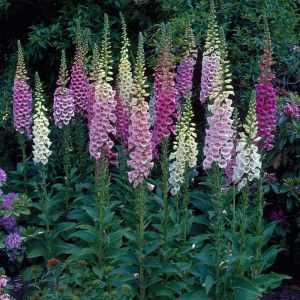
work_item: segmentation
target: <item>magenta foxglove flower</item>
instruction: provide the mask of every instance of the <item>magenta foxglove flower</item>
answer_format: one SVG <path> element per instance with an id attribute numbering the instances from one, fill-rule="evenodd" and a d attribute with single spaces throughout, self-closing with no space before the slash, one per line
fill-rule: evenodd
<path id="1" fill-rule="evenodd" d="M 68 77 L 68 73 L 66 64 L 66 60 L 64 50 L 62 53 L 60 71 L 59 77 L 57 81 L 58 86 L 55 91 L 54 98 L 54 114 L 55 124 L 61 129 L 64 125 L 68 125 L 70 121 L 75 114 L 75 105 L 73 96 L 71 91 L 66 86 L 69 79 Z"/>
<path id="2" fill-rule="evenodd" d="M 295 119 L 299 119 L 299 105 L 294 101 L 290 102 L 292 103 L 286 103 L 283 107 L 283 114 L 288 118 Z"/>
<path id="3" fill-rule="evenodd" d="M 82 37 L 81 29 L 79 24 L 77 24 L 77 39 L 76 52 L 74 62 L 72 67 L 71 76 L 71 82 L 70 89 L 72 94 L 74 98 L 76 112 L 86 117 L 86 113 L 90 91 L 89 90 L 89 82 L 87 74 L 85 68 L 85 64 L 84 59 L 85 61 L 86 49 Z"/>
<path id="4" fill-rule="evenodd" d="M 27 82 L 28 78 L 26 72 L 24 60 L 23 51 L 20 42 L 18 42 L 18 59 L 16 73 L 14 81 L 13 90 L 13 117 L 14 127 L 17 132 L 24 134 L 31 140 L 32 134 L 31 126 L 32 122 L 32 94 L 30 90 L 29 86 Z"/>
<path id="5" fill-rule="evenodd" d="M 175 123 L 179 116 L 177 112 L 178 105 L 177 98 L 177 90 L 175 86 L 175 76 L 174 71 L 173 58 L 170 50 L 171 46 L 170 39 L 165 30 L 162 35 L 163 43 L 162 48 L 158 56 L 158 62 L 155 71 L 154 89 L 155 105 L 155 112 L 156 122 L 152 134 L 152 147 L 154 156 L 158 157 L 158 147 L 162 142 L 165 137 L 169 137 L 171 133 L 176 131 L 176 127 Z"/>
<path id="6" fill-rule="evenodd" d="M 256 112 L 258 124 L 258 134 L 262 139 L 264 148 L 268 151 L 273 149 L 274 132 L 276 128 L 277 119 L 276 117 L 277 105 L 276 90 L 273 85 L 272 82 L 275 76 L 271 69 L 271 67 L 274 63 L 272 59 L 271 42 L 268 37 L 265 43 L 264 52 L 262 56 L 260 65 L 261 73 L 258 79 L 258 84 L 256 84 Z"/>

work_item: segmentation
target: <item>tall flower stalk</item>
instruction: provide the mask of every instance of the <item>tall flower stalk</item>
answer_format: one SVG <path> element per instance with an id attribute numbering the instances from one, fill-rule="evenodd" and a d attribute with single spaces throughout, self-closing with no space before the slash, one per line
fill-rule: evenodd
<path id="1" fill-rule="evenodd" d="M 130 154 L 129 153 L 128 165 L 131 170 L 128 173 L 129 182 L 132 182 L 136 193 L 136 214 L 138 222 L 137 227 L 137 231 L 139 271 L 140 299 L 146 299 L 145 288 L 144 259 L 145 261 L 144 246 L 145 209 L 145 202 L 144 179 L 149 176 L 150 171 L 153 166 L 152 158 L 150 123 L 149 107 L 146 99 L 149 95 L 145 89 L 149 86 L 146 84 L 143 42 L 143 37 L 141 33 L 139 35 L 138 49 L 133 84 L 131 104 L 130 103 L 131 110 L 129 132 L 128 146 Z"/>
<path id="2" fill-rule="evenodd" d="M 215 262 L 216 299 L 221 299 L 222 295 L 221 283 L 219 279 L 222 271 L 222 258 L 225 220 L 223 215 L 224 205 L 224 196 L 222 192 L 222 176 L 221 169 L 224 169 L 230 161 L 234 145 L 233 140 L 234 131 L 232 125 L 233 122 L 232 117 L 233 110 L 232 103 L 230 96 L 234 94 L 231 82 L 231 75 L 227 58 L 227 54 L 225 41 L 221 37 L 216 20 L 214 4 L 211 0 L 211 8 L 209 26 L 204 55 L 204 58 L 215 60 L 214 64 L 213 81 L 212 87 L 209 87 L 207 94 L 203 95 L 202 101 L 209 97 L 208 106 L 208 119 L 207 117 L 208 126 L 205 139 L 203 169 L 208 170 L 213 169 L 207 173 L 211 174 L 212 198 L 212 203 L 214 210 L 213 224 L 214 244 L 216 253 Z M 206 68 L 205 62 L 202 68 Z"/>
<path id="3" fill-rule="evenodd" d="M 261 158 L 258 152 L 257 142 L 261 138 L 257 136 L 258 132 L 255 110 L 255 95 L 253 94 L 249 104 L 249 108 L 245 124 L 243 125 L 244 131 L 239 134 L 240 138 L 238 141 L 236 148 L 236 162 L 234 167 L 233 180 L 238 186 L 238 191 L 242 191 L 241 200 L 241 212 L 240 233 L 240 250 L 242 254 L 245 251 L 246 243 L 246 235 L 249 218 L 247 214 L 249 195 L 249 184 L 255 180 L 253 179 L 259 179 L 261 170 Z M 243 276 L 243 271 L 238 265 L 238 270 Z"/>
<path id="4" fill-rule="evenodd" d="M 96 165 L 95 172 L 96 200 L 96 206 L 99 214 L 99 218 L 97 224 L 99 234 L 98 255 L 98 263 L 101 268 L 104 263 L 104 219 L 106 212 L 106 205 L 109 198 L 108 192 L 109 186 L 109 171 L 108 167 L 109 163 L 113 163 L 118 154 L 114 152 L 114 138 L 116 135 L 116 130 L 115 121 L 116 123 L 115 109 L 116 103 L 115 98 L 115 94 L 110 83 L 111 79 L 111 65 L 112 61 L 111 56 L 109 36 L 109 25 L 107 16 L 105 14 L 104 21 L 103 37 L 100 54 L 94 57 L 94 70 L 93 70 L 95 98 L 92 108 L 92 116 L 89 128 L 89 150 L 90 154 L 95 160 Z"/>
<path id="5" fill-rule="evenodd" d="M 59 72 L 59 76 L 57 82 L 57 87 L 55 91 L 54 98 L 54 117 L 55 123 L 62 131 L 63 160 L 64 171 L 65 175 L 65 184 L 66 188 L 65 193 L 65 207 L 66 211 L 68 210 L 69 198 L 69 176 L 71 161 L 70 163 L 70 158 L 71 138 L 69 128 L 69 124 L 71 120 L 75 114 L 75 105 L 73 95 L 70 89 L 66 87 L 69 80 L 67 67 L 66 62 L 65 52 L 63 50 L 61 56 L 61 63 Z"/>
<path id="6" fill-rule="evenodd" d="M 14 126 L 15 130 L 19 133 L 18 138 L 19 143 L 22 154 L 23 167 L 24 167 L 23 173 L 24 187 L 26 193 L 27 191 L 27 170 L 26 147 L 26 138 L 31 139 L 32 137 L 32 132 L 31 128 L 32 120 L 32 94 L 29 86 L 27 82 L 28 79 L 24 60 L 24 56 L 22 47 L 20 41 L 18 41 L 18 54 L 16 71 L 13 88 L 13 118 Z"/>
<path id="7" fill-rule="evenodd" d="M 206 101 L 212 93 L 218 84 L 217 79 L 218 81 L 218 69 L 220 68 L 221 52 L 221 43 L 218 31 L 218 28 L 215 11 L 214 4 L 211 0 L 211 11 L 209 17 L 208 25 L 208 29 L 205 44 L 205 50 L 203 54 L 202 65 L 201 85 L 200 96 L 200 100 L 202 103 Z"/>
<path id="8" fill-rule="evenodd" d="M 186 28 L 185 35 L 185 48 L 186 48 L 184 56 L 179 65 L 177 69 L 176 82 L 176 87 L 178 91 L 177 97 L 182 99 L 186 99 L 191 92 L 192 88 L 192 82 L 194 67 L 196 63 L 196 57 L 197 53 L 194 34 L 190 24 L 188 24 Z"/>
<path id="9" fill-rule="evenodd" d="M 173 151 L 169 157 L 170 163 L 169 169 L 170 173 L 169 183 L 171 187 L 171 195 L 177 195 L 180 191 L 183 186 L 183 214 L 184 218 L 183 227 L 183 239 L 185 243 L 187 236 L 188 210 L 189 198 L 189 176 L 190 170 L 196 167 L 198 151 L 197 148 L 195 125 L 193 122 L 193 114 L 190 97 L 188 98 L 183 112 L 177 126 L 178 130 L 177 135 L 175 141 L 173 145 Z"/>
<path id="10" fill-rule="evenodd" d="M 35 101 L 35 107 L 33 119 L 33 160 L 35 164 L 41 165 L 41 169 L 40 174 L 41 174 L 42 206 L 42 210 L 45 217 L 46 235 L 47 261 L 50 257 L 51 248 L 49 235 L 50 233 L 50 223 L 49 204 L 49 200 L 47 192 L 46 175 L 47 170 L 46 169 L 48 163 L 49 157 L 53 151 L 50 150 L 51 142 L 49 138 L 50 131 L 49 128 L 49 122 L 46 115 L 47 110 L 44 104 L 45 100 L 42 85 L 38 73 L 35 73 L 35 91 L 34 95 Z"/>
<path id="11" fill-rule="evenodd" d="M 163 24 L 161 28 L 161 44 L 158 55 L 156 68 L 155 69 L 154 91 L 155 103 L 155 123 L 152 136 L 152 145 L 153 153 L 156 158 L 159 156 L 158 152 L 158 148 L 162 143 L 164 139 L 169 137 L 171 133 L 176 131 L 176 127 L 175 123 L 179 116 L 177 112 L 178 105 L 177 98 L 177 90 L 175 86 L 175 78 L 173 58 L 171 51 L 172 44 L 171 41 L 171 34 L 169 26 Z"/>
<path id="12" fill-rule="evenodd" d="M 259 67 L 262 72 L 258 78 L 258 82 L 256 85 L 256 110 L 258 125 L 258 134 L 262 139 L 264 148 L 268 151 L 273 149 L 274 132 L 276 128 L 276 124 L 277 120 L 276 116 L 277 106 L 276 90 L 273 85 L 271 81 L 275 78 L 275 74 L 273 73 L 271 68 L 274 63 L 272 57 L 271 40 L 269 30 L 265 19 L 265 33 L 264 50 Z"/>
<path id="13" fill-rule="evenodd" d="M 70 88 L 74 97 L 76 112 L 77 113 L 85 117 L 87 108 L 90 90 L 89 92 L 89 86 L 88 77 L 85 68 L 85 54 L 86 52 L 81 30 L 80 24 L 78 22 L 76 32 L 76 48 L 75 59 L 72 67 L 71 78 L 71 83 Z"/>

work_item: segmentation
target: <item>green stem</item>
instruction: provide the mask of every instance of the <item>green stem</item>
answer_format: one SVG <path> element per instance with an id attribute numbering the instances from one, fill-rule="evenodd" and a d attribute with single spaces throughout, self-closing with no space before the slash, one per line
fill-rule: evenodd
<path id="1" fill-rule="evenodd" d="M 242 198 L 241 217 L 241 225 L 240 229 L 241 239 L 240 250 L 242 254 L 245 250 L 246 233 L 247 229 L 247 225 L 248 221 L 247 219 L 248 215 L 247 213 L 248 203 L 249 190 L 248 183 L 244 188 L 242 192 Z"/>
<path id="2" fill-rule="evenodd" d="M 168 147 L 169 143 L 168 138 L 163 139 L 162 150 L 161 162 L 162 176 L 162 184 L 163 204 L 163 209 L 164 213 L 163 222 L 163 229 L 164 243 L 164 247 L 168 246 L 167 245 L 167 241 L 169 222 L 169 214 L 168 193 L 168 179 L 169 173 L 168 166 L 169 168 L 168 159 Z"/>
<path id="3" fill-rule="evenodd" d="M 47 189 L 47 185 L 46 180 L 47 176 L 46 171 L 46 166 L 43 166 L 40 173 L 42 181 L 41 182 L 42 197 L 43 205 L 43 212 L 45 216 L 45 220 L 46 232 L 45 236 L 47 253 L 46 256 L 46 264 L 51 257 L 51 248 L 49 236 L 50 234 L 50 222 L 49 207 Z"/>
<path id="4" fill-rule="evenodd" d="M 137 196 L 137 206 L 136 210 L 138 223 L 137 225 L 137 229 L 138 237 L 137 235 L 138 245 L 138 249 L 139 271 L 139 280 L 140 298 L 141 300 L 145 300 L 146 298 L 145 281 L 145 276 L 144 259 L 145 261 L 144 252 L 144 238 L 145 216 L 145 192 L 143 183 L 140 183 L 136 189 Z"/>
<path id="5" fill-rule="evenodd" d="M 19 143 L 22 154 L 23 172 L 23 179 L 25 194 L 27 193 L 27 168 L 26 151 L 26 140 L 24 135 L 20 134 L 18 136 Z"/>
<path id="6" fill-rule="evenodd" d="M 236 231 L 236 186 L 237 185 L 233 184 L 232 189 L 233 196 L 232 199 L 232 228 L 234 234 Z"/>
<path id="7" fill-rule="evenodd" d="M 184 177 L 183 192 L 183 201 L 184 205 L 183 214 L 184 218 L 183 227 L 183 238 L 184 244 L 187 240 L 187 236 L 188 214 L 188 206 L 190 201 L 189 194 L 189 168 L 187 164 L 185 167 Z"/>
<path id="8" fill-rule="evenodd" d="M 263 228 L 262 224 L 263 218 L 264 199 L 263 196 L 263 182 L 261 178 L 259 182 L 257 201 L 256 202 L 257 207 L 256 208 L 257 213 L 256 230 L 258 238 L 258 239 L 256 247 L 256 259 L 259 259 L 263 242 L 263 234 L 262 236 Z M 255 270 L 255 274 L 259 274 L 260 270 L 259 268 Z"/>
<path id="9" fill-rule="evenodd" d="M 220 170 L 218 166 L 214 166 L 213 171 L 213 189 L 212 202 L 214 209 L 215 216 L 214 231 L 215 244 L 216 258 L 215 273 L 216 271 L 216 300 L 221 299 L 221 286 L 219 278 L 221 273 L 222 244 L 223 230 L 223 211 L 222 194 L 221 189 L 222 179 Z"/>
<path id="10" fill-rule="evenodd" d="M 69 153 L 70 147 L 70 139 L 69 126 L 67 125 L 63 127 L 63 160 L 64 164 L 65 182 L 65 211 L 68 212 L 69 204 L 69 190 L 70 184 L 69 180 L 70 164 L 70 157 Z"/>
<path id="11" fill-rule="evenodd" d="M 105 215 L 105 205 L 107 193 L 106 190 L 106 185 L 108 184 L 107 175 L 107 171 L 105 159 L 103 154 L 102 153 L 100 160 L 96 165 L 95 180 L 97 188 L 97 206 L 99 215 L 98 226 L 99 235 L 98 256 L 98 263 L 99 267 L 103 267 L 104 253 L 104 227 L 103 222 Z"/>

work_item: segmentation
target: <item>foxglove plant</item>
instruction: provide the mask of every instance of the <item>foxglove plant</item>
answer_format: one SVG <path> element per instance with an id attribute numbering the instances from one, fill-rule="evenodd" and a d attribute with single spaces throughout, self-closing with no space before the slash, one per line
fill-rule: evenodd
<path id="1" fill-rule="evenodd" d="M 271 68 L 274 63 L 272 58 L 271 41 L 269 30 L 266 25 L 266 34 L 265 39 L 264 50 L 259 67 L 260 67 L 261 73 L 258 78 L 258 82 L 256 85 L 256 112 L 258 124 L 258 134 L 262 139 L 263 145 L 266 150 L 269 151 L 273 149 L 274 132 L 276 128 L 277 119 L 276 117 L 277 105 L 276 90 L 271 82 L 275 78 L 275 74 L 273 73 Z"/>
<path id="2" fill-rule="evenodd" d="M 208 24 L 208 29 L 205 44 L 205 50 L 203 54 L 202 64 L 201 87 L 200 94 L 200 98 L 201 104 L 207 100 L 219 83 L 218 82 L 219 78 L 218 77 L 218 71 L 220 67 L 221 59 L 221 42 L 219 37 L 218 28 L 213 2 L 212 4 L 211 11 Z"/>
<path id="3" fill-rule="evenodd" d="M 175 86 L 175 76 L 174 71 L 173 56 L 171 53 L 171 39 L 169 26 L 163 24 L 161 30 L 161 47 L 159 51 L 157 64 L 155 70 L 154 90 L 155 104 L 155 110 L 156 122 L 153 129 L 152 138 L 152 147 L 154 156 L 158 158 L 158 146 L 162 143 L 164 138 L 168 138 L 172 132 L 176 132 L 176 126 L 174 123 L 178 118 L 179 116 L 177 112 L 178 104 L 176 100 L 177 96 L 177 90 Z"/>
<path id="4" fill-rule="evenodd" d="M 71 120 L 75 115 L 75 111 L 76 109 L 73 95 L 71 90 L 66 87 L 69 80 L 67 67 L 66 62 L 65 52 L 62 50 L 61 58 L 61 62 L 58 80 L 57 81 L 57 87 L 55 91 L 54 98 L 54 117 L 55 123 L 62 131 L 63 157 L 64 168 L 65 176 L 65 180 L 66 186 L 65 195 L 66 211 L 68 207 L 69 189 L 69 178 L 68 180 L 70 165 L 70 157 L 71 139 L 69 129 L 69 124 Z"/>
<path id="5" fill-rule="evenodd" d="M 169 158 L 170 162 L 169 170 L 170 172 L 169 183 L 171 187 L 171 195 L 177 195 L 180 191 L 183 185 L 184 189 L 183 190 L 183 198 L 184 202 L 183 209 L 183 214 L 184 218 L 183 223 L 183 239 L 185 243 L 187 236 L 188 210 L 189 198 L 189 194 L 188 190 L 189 186 L 189 176 L 190 170 L 196 167 L 198 151 L 197 148 L 195 125 L 193 122 L 193 113 L 190 99 L 188 99 L 185 105 L 185 107 L 177 127 L 178 128 L 177 135 L 175 141 L 173 145 L 173 152 L 171 153 Z"/>
<path id="6" fill-rule="evenodd" d="M 53 106 L 55 123 L 60 129 L 64 127 L 62 126 L 68 125 L 71 120 L 75 114 L 75 105 L 73 96 L 71 90 L 68 88 L 66 86 L 69 80 L 68 76 L 68 72 L 67 70 L 65 53 L 66 52 L 62 51 L 61 56 L 61 62 L 58 80 L 57 81 L 57 87 L 54 94 L 54 108 Z"/>
<path id="7" fill-rule="evenodd" d="M 194 67 L 196 63 L 196 57 L 197 53 L 194 34 L 190 24 L 188 24 L 185 34 L 186 52 L 177 69 L 176 82 L 176 87 L 178 91 L 177 97 L 184 99 L 186 99 L 189 93 L 191 93 L 192 87 L 192 82 Z"/>
<path id="8" fill-rule="evenodd" d="M 299 119 L 299 110 L 300 112 L 299 105 L 294 101 L 290 102 L 292 103 L 287 103 L 284 105 L 282 110 L 284 115 L 288 118 L 293 119 Z"/>
<path id="9" fill-rule="evenodd" d="M 18 58 L 16 71 L 13 88 L 13 115 L 14 127 L 16 131 L 27 136 L 31 140 L 32 134 L 31 128 L 32 118 L 32 94 L 30 90 L 29 86 L 27 82 L 28 79 L 24 61 L 24 56 L 22 48 L 20 41 L 18 41 Z"/>
<path id="10" fill-rule="evenodd" d="M 149 96 L 146 90 L 148 86 L 146 83 L 143 41 L 143 37 L 140 32 L 139 37 L 137 56 L 132 93 L 132 97 L 130 105 L 131 110 L 128 143 L 129 154 L 128 165 L 131 170 L 128 173 L 129 182 L 133 183 L 134 188 L 136 188 L 136 193 L 137 203 L 136 207 L 137 225 L 138 256 L 139 266 L 139 277 L 138 277 L 140 288 L 140 299 L 146 299 L 145 277 L 144 262 L 145 258 L 144 247 L 145 210 L 145 194 L 143 182 L 145 178 L 147 178 L 153 166 L 152 158 L 150 123 L 149 106 L 145 99 Z"/>
<path id="11" fill-rule="evenodd" d="M 207 119 L 208 125 L 208 129 L 206 129 L 206 133 L 204 151 L 205 158 L 203 162 L 203 169 L 210 169 L 215 162 L 220 168 L 224 169 L 230 160 L 234 144 L 233 143 L 233 138 L 234 132 L 232 126 L 233 121 L 232 118 L 233 109 L 232 105 L 232 101 L 229 97 L 234 94 L 232 85 L 231 84 L 231 74 L 229 68 L 229 63 L 226 59 L 226 52 L 224 48 L 220 60 L 220 66 L 216 74 L 216 84 L 217 84 L 209 98 L 208 110 L 209 114 Z"/>
<path id="12" fill-rule="evenodd" d="M 216 280 L 215 295 L 216 299 L 221 299 L 222 290 L 220 278 L 223 267 L 222 264 L 222 258 L 224 255 L 224 227 L 225 221 L 223 213 L 224 209 L 224 196 L 222 192 L 222 188 L 223 184 L 220 169 L 224 169 L 230 161 L 234 145 L 233 140 L 234 132 L 232 126 L 233 121 L 232 116 L 233 110 L 232 101 L 229 96 L 234 94 L 231 82 L 231 75 L 228 62 L 225 41 L 220 35 L 216 20 L 213 0 L 211 6 L 209 30 L 206 46 L 207 52 L 203 55 L 208 55 L 212 52 L 213 56 L 208 56 L 208 59 L 217 57 L 216 70 L 214 75 L 212 88 L 207 95 L 209 96 L 207 126 L 205 139 L 203 168 L 208 171 L 209 176 L 211 173 L 212 204 L 214 209 L 213 228 L 213 242 L 216 253 L 214 265 L 215 265 L 215 282 Z M 205 62 L 202 67 L 205 68 Z"/>
<path id="13" fill-rule="evenodd" d="M 178 129 L 176 137 L 173 146 L 173 152 L 171 153 L 169 158 L 170 162 L 169 170 L 170 172 L 169 182 L 171 189 L 171 194 L 174 195 L 178 194 L 180 191 L 185 179 L 184 176 L 186 168 L 191 169 L 196 167 L 198 151 L 197 148 L 195 125 L 193 122 L 193 113 L 190 100 L 189 98 L 186 104 L 182 115 L 178 123 Z"/>
<path id="14" fill-rule="evenodd" d="M 240 139 L 238 141 L 236 149 L 237 152 L 236 157 L 236 162 L 234 167 L 233 180 L 238 186 L 238 191 L 240 191 L 247 183 L 251 182 L 255 179 L 259 179 L 261 171 L 261 157 L 258 151 L 257 142 L 259 141 L 257 124 L 255 112 L 255 106 L 254 99 L 252 98 L 249 105 L 249 109 L 248 113 L 244 127 L 245 132 L 239 132 Z"/>
<path id="15" fill-rule="evenodd" d="M 50 150 L 51 142 L 49 138 L 50 131 L 49 128 L 49 122 L 46 116 L 47 111 L 44 105 L 45 100 L 43 95 L 43 91 L 42 84 L 39 77 L 38 73 L 36 73 L 35 78 L 35 84 L 36 82 L 35 91 L 35 110 L 33 120 L 34 118 L 33 131 L 33 160 L 36 164 L 40 163 L 45 166 L 48 162 L 49 157 L 53 151 Z"/>
<path id="16" fill-rule="evenodd" d="M 85 55 L 84 42 L 82 38 L 82 34 L 81 29 L 79 24 L 77 24 L 76 41 L 76 50 L 75 59 L 72 67 L 71 78 L 71 82 L 70 89 L 74 98 L 76 112 L 84 116 L 85 116 L 90 92 L 88 79 L 85 68 Z"/>
<path id="17" fill-rule="evenodd" d="M 143 39 L 141 33 L 139 36 L 139 42 L 136 67 L 135 70 L 131 104 L 130 103 L 131 110 L 129 131 L 128 146 L 130 152 L 129 156 L 128 165 L 132 170 L 128 173 L 129 181 L 132 182 L 134 187 L 142 183 L 145 178 L 147 178 L 153 165 L 152 159 L 151 142 L 149 107 L 145 99 L 149 95 L 146 90 L 148 86 L 146 83 L 144 60 Z"/>
<path id="18" fill-rule="evenodd" d="M 89 134 L 90 140 L 89 147 L 90 155 L 98 161 L 100 160 L 101 154 L 110 159 L 116 158 L 117 154 L 113 151 L 114 143 L 112 137 L 116 136 L 116 117 L 115 113 L 116 109 L 115 92 L 109 82 L 111 81 L 111 65 L 112 61 L 111 56 L 109 33 L 109 25 L 107 16 L 103 18 L 105 20 L 103 32 L 103 37 L 96 78 L 95 89 L 95 102 L 93 106 L 93 116 L 91 120 Z"/>

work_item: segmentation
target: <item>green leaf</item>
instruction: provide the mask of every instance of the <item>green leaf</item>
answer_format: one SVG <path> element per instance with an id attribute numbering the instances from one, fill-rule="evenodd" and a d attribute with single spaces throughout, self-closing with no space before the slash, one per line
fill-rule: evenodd
<path id="1" fill-rule="evenodd" d="M 260 296 L 262 292 L 262 290 L 257 287 L 254 285 L 253 285 L 251 281 L 245 278 L 237 277 L 235 278 L 233 278 L 232 281 L 231 285 L 233 289 L 241 289 L 246 291 L 250 293 L 255 295 Z"/>
<path id="2" fill-rule="evenodd" d="M 32 249 L 28 251 L 27 255 L 25 255 L 29 258 L 31 258 L 42 257 L 40 256 L 46 257 L 47 253 L 46 247 L 43 245 L 34 244 Z"/>
<path id="3" fill-rule="evenodd" d="M 98 237 L 95 237 L 91 232 L 85 231 L 78 231 L 73 233 L 68 236 L 68 239 L 73 238 L 78 238 L 88 242 L 92 244 L 97 244 L 98 240 Z"/>
<path id="4" fill-rule="evenodd" d="M 182 296 L 177 299 L 179 300 L 212 300 L 211 298 L 207 296 L 203 290 L 199 290 L 185 295 L 182 295 Z"/>
<path id="5" fill-rule="evenodd" d="M 209 275 L 207 276 L 206 277 L 203 285 L 205 288 L 206 294 L 208 294 L 212 287 L 214 283 L 215 282 L 213 277 Z"/>

